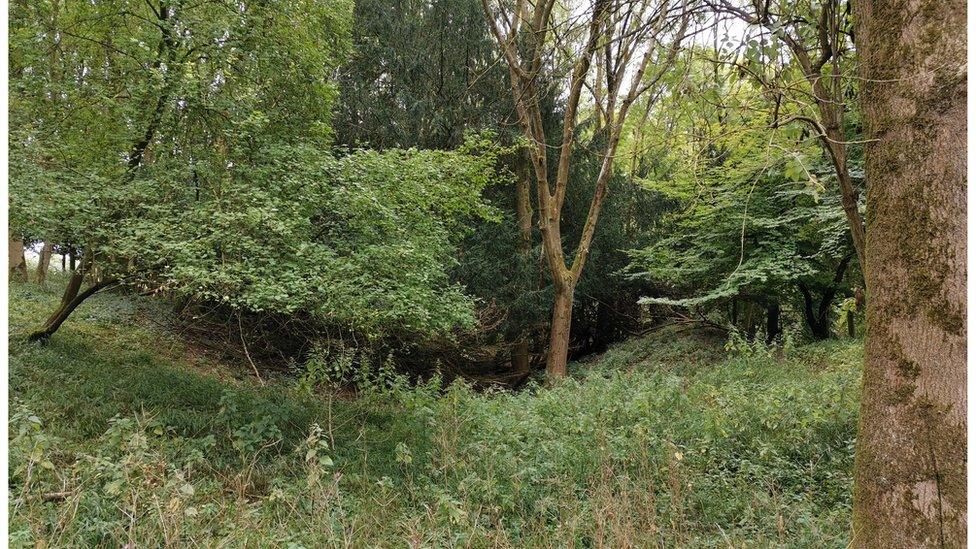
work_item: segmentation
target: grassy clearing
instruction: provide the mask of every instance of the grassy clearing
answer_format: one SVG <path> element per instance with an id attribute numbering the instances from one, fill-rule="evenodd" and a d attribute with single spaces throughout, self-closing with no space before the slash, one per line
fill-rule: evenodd
<path id="1" fill-rule="evenodd" d="M 301 384 L 282 378 L 263 388 L 249 381 L 247 370 L 215 363 L 148 323 L 152 305 L 106 294 L 87 302 L 46 347 L 12 342 L 10 362 L 10 541 L 13 546 L 120 546 L 134 541 L 139 546 L 307 547 L 574 547 L 845 547 L 848 541 L 852 466 L 861 355 L 858 343 L 839 342 L 801 347 L 773 355 L 762 349 L 741 349 L 730 355 L 706 339 L 669 332 L 619 345 L 595 361 L 574 365 L 574 377 L 553 389 L 533 387 L 519 393 L 476 393 L 464 385 L 408 387 L 400 381 L 374 386 L 353 400 L 301 391 Z M 10 327 L 15 333 L 38 321 L 57 299 L 52 290 L 17 284 L 10 291 Z"/>

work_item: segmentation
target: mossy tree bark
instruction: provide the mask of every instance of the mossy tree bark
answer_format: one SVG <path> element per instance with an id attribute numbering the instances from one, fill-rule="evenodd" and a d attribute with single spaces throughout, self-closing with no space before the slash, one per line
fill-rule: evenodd
<path id="1" fill-rule="evenodd" d="M 867 312 L 868 335 L 856 460 L 854 507 L 854 545 L 858 547 L 961 547 L 966 545 L 966 97 L 966 3 L 962 0 L 920 2 L 861 0 L 857 3 L 857 44 L 861 56 L 862 100 L 868 141 L 866 153 L 868 221 L 866 254 Z"/>
<path id="2" fill-rule="evenodd" d="M 8 230 L 8 261 L 9 277 L 10 281 L 27 282 L 27 269 L 24 251 L 23 237 Z"/>

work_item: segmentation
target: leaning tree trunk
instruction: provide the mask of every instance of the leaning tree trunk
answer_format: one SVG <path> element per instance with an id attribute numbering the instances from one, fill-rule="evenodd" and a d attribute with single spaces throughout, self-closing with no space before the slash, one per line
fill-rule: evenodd
<path id="1" fill-rule="evenodd" d="M 79 292 L 84 275 L 79 271 L 74 271 L 58 308 L 40 328 L 29 334 L 28 341 L 45 341 L 58 330 L 63 323 L 77 307 L 89 297 L 114 283 L 114 280 L 101 280 L 82 292 Z"/>
<path id="2" fill-rule="evenodd" d="M 96 281 L 87 289 L 83 291 L 81 289 L 85 279 L 91 269 L 92 261 L 90 252 L 86 252 L 78 269 L 73 270 L 58 307 L 49 317 L 43 325 L 28 335 L 28 341 L 43 341 L 50 338 L 77 307 L 88 298 L 105 288 L 115 283 L 113 279 L 105 279 Z"/>
<path id="3" fill-rule="evenodd" d="M 43 284 L 47 275 L 52 256 L 52 244 L 48 242 L 45 242 L 39 255 L 38 263 L 36 271 L 36 280 L 38 284 Z"/>
<path id="4" fill-rule="evenodd" d="M 858 547 L 963 547 L 966 543 L 966 236 L 966 77 L 966 3 L 962 0 L 927 2 L 860 0 L 856 3 L 863 107 L 868 141 L 866 154 L 868 221 L 866 265 L 868 335 L 855 471 L 854 516 L 854 545 Z"/>

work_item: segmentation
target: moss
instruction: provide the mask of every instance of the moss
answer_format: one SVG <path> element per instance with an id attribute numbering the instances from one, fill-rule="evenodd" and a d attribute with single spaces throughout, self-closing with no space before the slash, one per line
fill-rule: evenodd
<path id="1" fill-rule="evenodd" d="M 891 406 L 907 404 L 910 400 L 915 391 L 914 385 L 904 383 L 899 385 L 887 394 L 885 399 L 886 403 Z"/>
<path id="2" fill-rule="evenodd" d="M 916 362 L 903 358 L 897 362 L 899 373 L 904 377 L 912 380 L 917 379 L 921 372 L 921 368 Z"/>

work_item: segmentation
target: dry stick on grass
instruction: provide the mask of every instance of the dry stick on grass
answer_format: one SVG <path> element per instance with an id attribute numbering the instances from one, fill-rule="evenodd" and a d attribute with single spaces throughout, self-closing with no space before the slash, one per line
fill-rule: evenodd
<path id="1" fill-rule="evenodd" d="M 247 345 L 245 339 L 241 319 L 241 315 L 239 311 L 237 317 L 238 317 L 239 333 L 242 345 L 246 356 L 253 370 L 256 377 L 261 385 L 264 386 L 265 384 L 264 380 L 262 379 L 256 366 L 249 353 Z"/>

